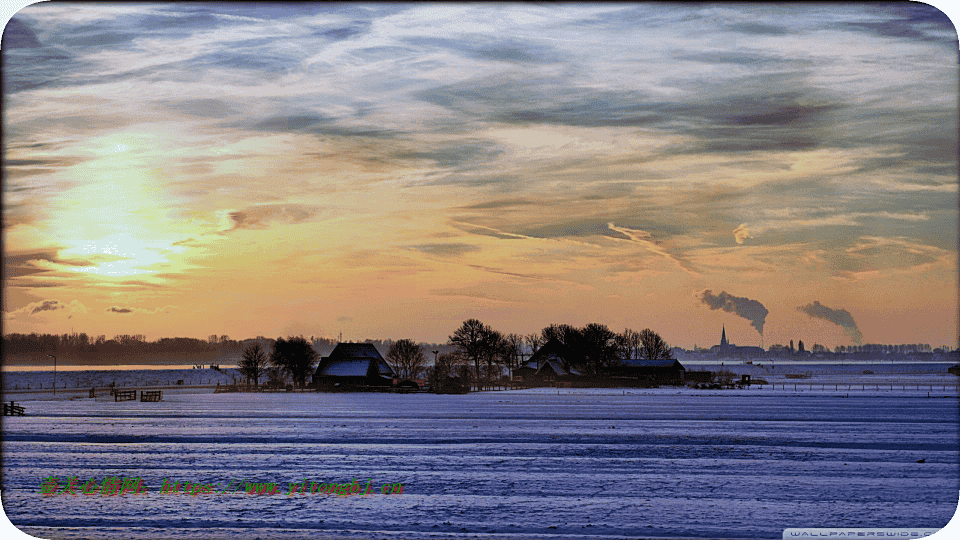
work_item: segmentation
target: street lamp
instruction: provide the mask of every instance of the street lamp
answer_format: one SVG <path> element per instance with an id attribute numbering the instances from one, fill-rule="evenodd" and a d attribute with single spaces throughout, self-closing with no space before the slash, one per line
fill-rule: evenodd
<path id="1" fill-rule="evenodd" d="M 56 356 L 48 354 L 47 356 L 53 358 L 54 360 L 54 371 L 53 390 L 53 394 L 55 397 L 56 391 Z"/>

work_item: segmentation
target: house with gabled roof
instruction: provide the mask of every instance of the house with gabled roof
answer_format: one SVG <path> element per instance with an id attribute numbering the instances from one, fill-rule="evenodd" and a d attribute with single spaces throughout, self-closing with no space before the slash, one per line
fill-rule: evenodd
<path id="1" fill-rule="evenodd" d="M 572 365 L 573 356 L 569 349 L 556 339 L 551 339 L 539 349 L 526 361 L 518 368 L 512 371 L 515 377 L 521 377 L 526 386 L 539 386 L 573 380 L 583 375 Z"/>
<path id="2" fill-rule="evenodd" d="M 375 387 L 391 386 L 396 375 L 376 348 L 371 343 L 339 343 L 328 356 L 322 358 L 313 377 L 313 384 L 319 388 Z"/>

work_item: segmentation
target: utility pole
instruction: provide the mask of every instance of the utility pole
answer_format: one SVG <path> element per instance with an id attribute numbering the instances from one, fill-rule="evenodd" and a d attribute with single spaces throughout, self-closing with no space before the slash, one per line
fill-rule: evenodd
<path id="1" fill-rule="evenodd" d="M 47 354 L 49 355 L 46 356 L 53 358 L 54 360 L 54 371 L 53 390 L 53 394 L 55 397 L 56 393 L 56 356 Z"/>

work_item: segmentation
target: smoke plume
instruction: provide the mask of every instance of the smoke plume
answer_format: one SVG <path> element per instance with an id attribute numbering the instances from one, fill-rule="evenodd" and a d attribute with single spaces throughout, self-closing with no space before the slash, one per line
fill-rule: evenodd
<path id="1" fill-rule="evenodd" d="M 701 299 L 703 303 L 708 305 L 712 310 L 721 309 L 727 312 L 733 313 L 750 321 L 752 326 L 755 327 L 762 337 L 763 331 L 763 327 L 768 311 L 760 302 L 746 298 L 733 296 L 723 291 L 718 295 L 713 295 L 710 290 L 705 290 L 702 294 Z"/>
<path id="2" fill-rule="evenodd" d="M 819 303 L 819 301 L 812 302 L 814 303 L 799 307 L 798 310 L 804 312 L 810 317 L 823 319 L 833 323 L 843 328 L 846 334 L 858 344 L 862 344 L 862 335 L 857 326 L 851 314 L 844 309 L 834 310 Z"/>

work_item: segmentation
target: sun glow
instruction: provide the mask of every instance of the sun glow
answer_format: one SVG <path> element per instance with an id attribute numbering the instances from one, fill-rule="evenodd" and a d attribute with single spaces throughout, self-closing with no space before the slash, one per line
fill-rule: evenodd
<path id="1" fill-rule="evenodd" d="M 56 212 L 52 218 L 55 244 L 67 247 L 61 251 L 61 257 L 76 264 L 65 268 L 72 272 L 103 276 L 122 277 L 154 273 L 173 264 L 166 256 L 184 249 L 173 244 L 186 237 L 169 218 L 169 198 L 163 188 L 165 184 L 154 156 L 157 150 L 146 137 L 134 135 L 128 137 L 114 135 L 90 142 L 89 147 L 98 157 L 74 168 L 70 174 L 76 186 L 65 192 L 58 200 Z"/>

